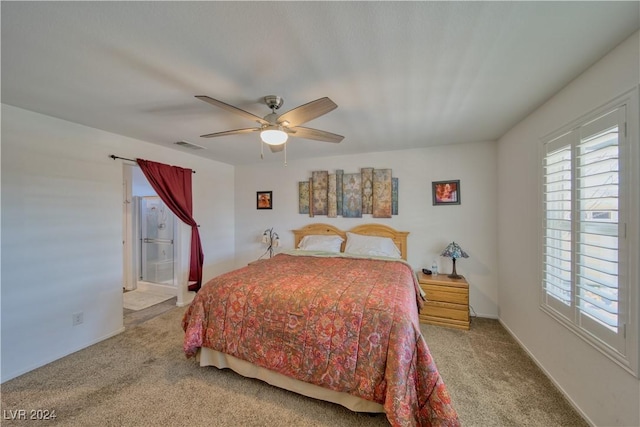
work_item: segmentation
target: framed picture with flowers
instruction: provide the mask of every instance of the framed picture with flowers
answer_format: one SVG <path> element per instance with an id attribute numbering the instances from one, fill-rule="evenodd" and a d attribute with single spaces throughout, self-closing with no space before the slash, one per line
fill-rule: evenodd
<path id="1" fill-rule="evenodd" d="M 432 190 L 433 204 L 434 206 L 445 205 L 461 205 L 460 184 L 460 180 L 450 180 L 448 181 L 438 181 L 432 182 Z"/>

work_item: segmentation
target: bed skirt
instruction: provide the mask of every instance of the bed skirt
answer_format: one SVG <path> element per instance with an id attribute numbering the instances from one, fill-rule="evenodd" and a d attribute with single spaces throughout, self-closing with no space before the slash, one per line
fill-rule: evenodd
<path id="1" fill-rule="evenodd" d="M 363 399 L 343 392 L 339 392 L 323 388 L 316 385 L 303 382 L 252 364 L 241 359 L 207 348 L 200 348 L 196 356 L 201 366 L 214 366 L 220 369 L 228 368 L 245 377 L 255 378 L 277 387 L 309 397 L 338 404 L 343 406 L 350 410 L 355 412 L 378 413 L 384 413 L 383 405 Z"/>

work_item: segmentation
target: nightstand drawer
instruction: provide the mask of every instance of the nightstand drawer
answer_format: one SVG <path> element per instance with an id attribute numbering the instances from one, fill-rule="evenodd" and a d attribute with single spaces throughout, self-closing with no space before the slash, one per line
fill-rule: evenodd
<path id="1" fill-rule="evenodd" d="M 461 288 L 457 288 L 445 287 L 437 285 L 421 284 L 422 289 L 425 291 L 425 299 L 428 301 L 437 301 L 458 304 L 468 305 L 469 301 L 468 296 L 468 290 Z"/>
<path id="2" fill-rule="evenodd" d="M 453 304 L 441 302 L 432 302 L 426 301 L 420 313 L 421 316 L 444 319 L 450 319 L 465 322 L 469 322 L 469 313 L 468 306 L 466 305 Z"/>
<path id="3" fill-rule="evenodd" d="M 438 317 L 425 316 L 421 315 L 420 318 L 420 322 L 434 325 L 465 330 L 470 330 L 469 325 L 470 325 L 468 321 L 463 321 L 451 319 L 447 319 Z"/>

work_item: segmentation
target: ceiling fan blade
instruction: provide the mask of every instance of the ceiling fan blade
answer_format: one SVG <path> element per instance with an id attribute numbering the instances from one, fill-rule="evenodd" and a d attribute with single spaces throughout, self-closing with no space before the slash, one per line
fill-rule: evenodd
<path id="1" fill-rule="evenodd" d="M 296 137 L 309 139 L 322 141 L 336 143 L 340 143 L 344 138 L 344 136 L 325 131 L 310 128 L 302 127 L 298 126 L 290 129 L 291 131 L 290 135 Z"/>
<path id="2" fill-rule="evenodd" d="M 256 132 L 261 130 L 261 128 L 245 128 L 241 129 L 238 129 L 219 132 L 202 135 L 200 136 L 204 138 L 209 138 L 223 136 L 233 135 L 238 134 L 242 134 Z"/>
<path id="3" fill-rule="evenodd" d="M 251 113 L 231 105 L 207 96 L 194 96 L 197 98 L 213 105 L 226 110 L 242 116 L 250 120 L 257 121 L 258 123 L 267 125 L 270 123 L 262 118 Z"/>
<path id="4" fill-rule="evenodd" d="M 269 145 L 270 150 L 274 153 L 283 151 L 285 146 L 285 144 L 281 144 L 279 145 Z"/>
<path id="5" fill-rule="evenodd" d="M 324 97 L 308 103 L 295 108 L 283 114 L 277 119 L 277 123 L 290 127 L 294 127 L 300 125 L 325 114 L 337 108 L 337 104 L 327 97 Z"/>

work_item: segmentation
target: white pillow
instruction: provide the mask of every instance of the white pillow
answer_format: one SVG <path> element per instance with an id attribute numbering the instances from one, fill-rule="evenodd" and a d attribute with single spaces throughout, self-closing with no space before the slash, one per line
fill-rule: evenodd
<path id="1" fill-rule="evenodd" d="M 308 235 L 303 237 L 298 246 L 298 249 L 313 251 L 340 252 L 342 242 L 345 240 L 341 237 L 336 235 Z"/>
<path id="2" fill-rule="evenodd" d="M 395 244 L 392 239 L 386 237 L 366 236 L 347 232 L 347 241 L 345 249 L 345 253 L 374 256 L 381 256 L 393 258 L 401 258 L 401 253 Z"/>

